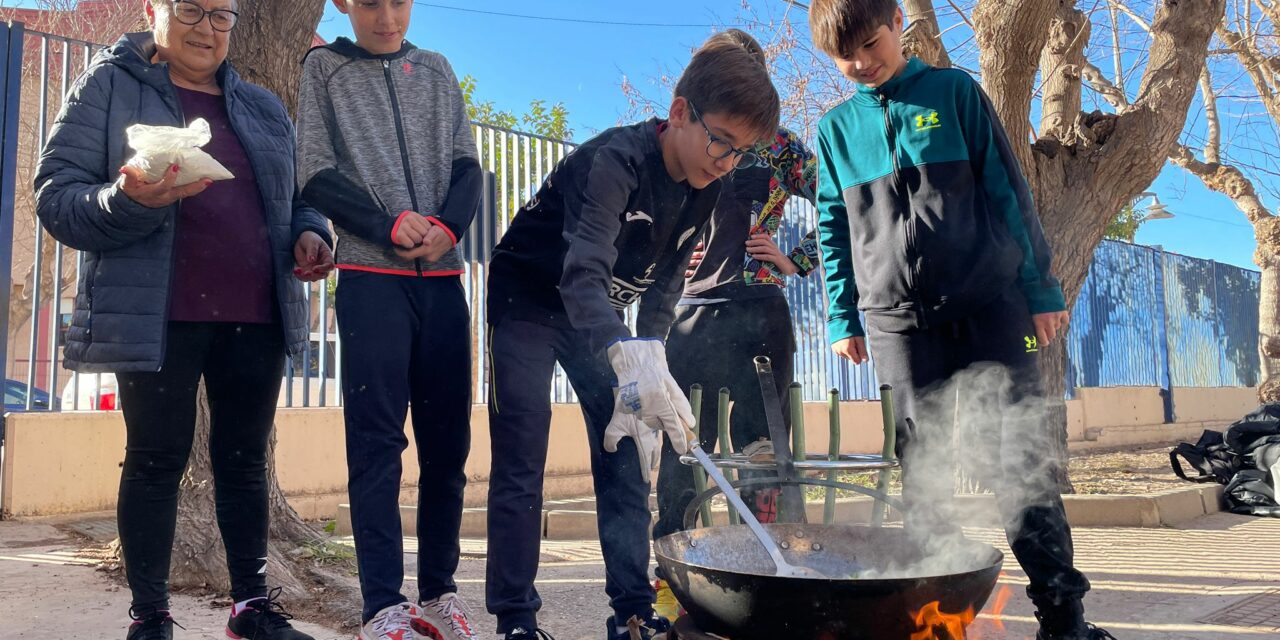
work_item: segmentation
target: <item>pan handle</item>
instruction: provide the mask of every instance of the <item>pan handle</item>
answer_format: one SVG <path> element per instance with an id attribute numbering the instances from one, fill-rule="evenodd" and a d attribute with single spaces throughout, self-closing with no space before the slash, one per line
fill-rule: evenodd
<path id="1" fill-rule="evenodd" d="M 848 490 L 868 496 L 900 512 L 904 510 L 902 502 L 884 493 L 855 484 L 818 478 L 802 478 L 787 480 L 775 477 L 758 477 L 737 480 L 729 483 L 735 490 L 746 486 L 767 485 L 787 485 L 796 486 L 803 485 L 822 486 Z M 691 530 L 696 528 L 696 517 L 701 506 L 715 496 L 724 491 L 719 487 L 711 487 L 694 497 L 686 508 L 683 519 L 683 530 Z"/>

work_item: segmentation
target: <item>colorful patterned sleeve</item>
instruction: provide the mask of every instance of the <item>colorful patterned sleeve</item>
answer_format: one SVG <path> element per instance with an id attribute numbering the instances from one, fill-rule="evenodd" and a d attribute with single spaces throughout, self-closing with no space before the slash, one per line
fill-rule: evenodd
<path id="1" fill-rule="evenodd" d="M 816 185 L 817 163 L 816 155 L 806 147 L 797 135 L 781 127 L 770 145 L 758 147 L 758 152 L 765 158 L 772 171 L 767 201 L 754 203 L 752 215 L 754 222 L 750 234 L 765 232 L 775 238 L 780 226 L 787 200 L 792 196 L 801 196 L 813 204 L 816 200 Z M 785 287 L 785 277 L 775 264 L 754 259 L 748 256 L 744 270 L 744 281 L 749 285 L 766 284 Z M 811 232 L 787 255 L 797 268 L 799 276 L 806 276 L 813 271 L 819 259 L 816 232 Z"/>
<path id="2" fill-rule="evenodd" d="M 811 204 L 816 204 L 817 157 L 800 139 L 795 133 L 785 129 L 779 129 L 778 144 L 789 150 L 785 155 L 786 162 L 775 164 L 775 168 L 780 174 L 780 181 L 791 195 L 802 197 Z M 815 229 L 813 229 L 789 252 L 789 257 L 799 270 L 797 275 L 804 277 L 813 272 L 818 261 L 818 243 Z"/>

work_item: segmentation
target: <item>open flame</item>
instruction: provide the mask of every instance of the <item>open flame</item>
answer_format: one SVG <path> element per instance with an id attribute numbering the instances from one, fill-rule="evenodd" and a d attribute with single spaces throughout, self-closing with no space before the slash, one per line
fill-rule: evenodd
<path id="1" fill-rule="evenodd" d="M 996 594 L 991 609 L 991 613 L 992 621 L 996 628 L 1002 631 L 1005 629 L 1002 618 L 1002 613 L 1012 595 L 1012 591 L 1008 585 L 1002 584 Z"/>
<path id="2" fill-rule="evenodd" d="M 940 611 L 940 602 L 934 601 L 925 605 L 913 616 L 918 630 L 910 636 L 910 640 L 963 640 L 965 636 L 965 629 L 975 619 L 976 615 L 972 605 L 963 612 L 953 614 Z"/>

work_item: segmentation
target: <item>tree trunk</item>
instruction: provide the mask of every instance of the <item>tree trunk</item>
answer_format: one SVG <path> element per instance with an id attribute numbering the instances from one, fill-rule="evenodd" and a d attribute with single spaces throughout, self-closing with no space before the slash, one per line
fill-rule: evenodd
<path id="1" fill-rule="evenodd" d="M 973 11 L 975 36 L 980 48 L 979 62 L 984 86 L 1012 142 L 1014 152 L 1026 174 L 1032 165 L 1030 147 L 1023 142 L 1030 140 L 1030 115 L 1034 80 L 1050 21 L 1059 3 L 1049 0 L 980 0 Z"/>
<path id="2" fill-rule="evenodd" d="M 1277 220 L 1272 218 L 1255 226 L 1258 238 L 1257 262 L 1262 270 L 1259 313 L 1259 344 L 1262 379 L 1259 386 L 1258 396 L 1261 403 L 1280 403 L 1280 239 L 1277 235 Z M 1264 230 L 1264 226 L 1266 238 L 1264 243 Z"/>
<path id="3" fill-rule="evenodd" d="M 240 0 L 239 9 L 240 18 L 231 39 L 229 58 L 243 78 L 270 90 L 281 98 L 291 114 L 296 113 L 297 92 L 302 72 L 301 61 L 313 42 L 316 27 L 323 13 L 327 0 Z"/>
<path id="4" fill-rule="evenodd" d="M 170 578 L 172 587 L 206 587 L 225 593 L 230 587 L 223 544 L 216 519 L 210 451 L 210 411 L 205 387 L 202 380 L 197 397 L 196 431 L 188 466 L 180 484 L 179 504 Z M 287 502 L 278 482 L 275 471 L 275 439 L 273 435 L 268 460 L 270 515 L 270 542 L 267 574 L 271 585 L 282 587 L 291 600 L 311 596 L 292 555 L 300 543 L 315 541 L 321 535 L 303 521 Z"/>
<path id="5" fill-rule="evenodd" d="M 948 52 L 942 42 L 940 26 L 931 0 L 904 0 L 903 7 L 908 25 L 903 35 L 904 51 L 908 56 L 915 56 L 932 66 L 946 68 L 952 65 Z"/>
<path id="6" fill-rule="evenodd" d="M 980 0 L 973 15 L 984 85 L 1009 135 L 1029 182 L 1045 232 L 1055 251 L 1053 270 L 1059 277 L 1069 306 L 1082 288 L 1092 257 L 1110 217 L 1155 179 L 1182 129 L 1206 56 L 1210 36 L 1224 14 L 1225 0 L 1161 1 L 1151 26 L 1152 40 L 1147 67 L 1134 104 L 1120 115 L 1095 113 L 1071 117 L 1064 108 L 1080 104 L 1080 85 L 1059 74 L 1072 70 L 1071 57 L 1087 33 L 1072 0 Z M 1048 61 L 1062 60 L 1058 71 L 1046 68 L 1046 103 L 1048 133 L 1032 145 L 1019 144 L 1031 136 L 1029 116 L 1036 72 L 1041 56 Z M 1065 348 L 1061 339 L 1040 353 L 1043 382 L 1048 398 L 1060 399 L 1065 385 Z M 1054 402 L 1050 426 L 1057 435 L 1054 455 L 1066 466 L 1066 411 Z"/>
<path id="7" fill-rule="evenodd" d="M 1091 24 L 1086 15 L 1072 5 L 1064 2 L 1060 6 L 1050 23 L 1048 40 L 1041 54 L 1039 66 L 1043 77 L 1043 94 L 1040 137 L 1064 141 L 1074 140 L 1073 129 L 1081 108 L 1081 69 L 1085 61 L 1083 51 L 1088 42 L 1091 29 Z"/>

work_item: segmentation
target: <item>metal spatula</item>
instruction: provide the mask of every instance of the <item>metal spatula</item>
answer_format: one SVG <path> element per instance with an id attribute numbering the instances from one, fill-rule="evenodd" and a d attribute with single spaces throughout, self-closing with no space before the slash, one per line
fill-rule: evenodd
<path id="1" fill-rule="evenodd" d="M 775 576 L 816 579 L 825 579 L 829 577 L 809 567 L 793 565 L 786 561 L 776 543 L 741 498 L 736 489 L 732 487 L 716 465 L 701 447 L 697 436 L 690 431 L 686 437 L 691 446 L 690 452 L 698 461 L 707 474 L 722 490 L 726 498 L 739 513 L 744 523 L 749 527 L 771 558 L 775 565 Z"/>

